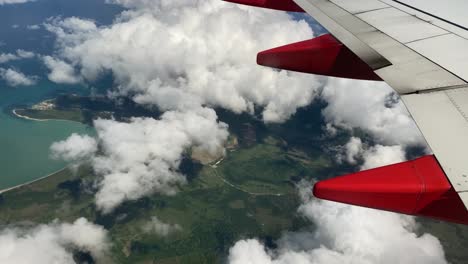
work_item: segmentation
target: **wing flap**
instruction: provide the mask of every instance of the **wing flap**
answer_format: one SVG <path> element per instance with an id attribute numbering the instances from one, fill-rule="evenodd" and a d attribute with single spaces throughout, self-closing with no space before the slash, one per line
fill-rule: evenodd
<path id="1" fill-rule="evenodd" d="M 452 34 L 447 34 L 436 37 L 429 38 L 407 44 L 409 47 L 426 57 L 430 59 L 439 65 L 445 68 L 454 74 L 465 80 L 468 80 L 468 40 Z"/>
<path id="2" fill-rule="evenodd" d="M 333 35 L 350 49 L 364 61 L 384 80 L 400 94 L 406 94 L 426 90 L 436 89 L 444 87 L 464 85 L 465 81 L 413 50 L 402 42 L 398 41 L 415 41 L 409 34 L 404 31 L 404 21 L 410 21 L 412 30 L 423 31 L 423 33 L 411 32 L 418 37 L 438 36 L 448 33 L 443 30 L 398 10 L 393 7 L 372 10 L 356 15 L 351 12 L 350 6 L 352 1 L 347 5 L 343 5 L 343 1 L 311 0 L 295 0 L 297 4 L 324 26 Z M 383 12 L 393 18 L 395 23 L 391 25 L 377 15 Z M 381 2 L 376 0 L 366 0 L 365 4 Z M 368 19 L 367 22 L 358 16 Z"/>
<path id="3" fill-rule="evenodd" d="M 465 12 L 468 8 L 468 2 L 464 0 L 449 0 L 439 1 L 417 0 L 379 0 L 379 1 L 396 8 L 404 12 L 421 19 L 427 21 L 436 26 L 451 32 L 464 38 L 468 38 L 468 19 Z"/>
<path id="4" fill-rule="evenodd" d="M 401 96 L 404 102 L 421 131 L 424 135 L 433 152 L 437 157 L 441 165 L 448 177 L 457 192 L 468 192 L 468 164 L 467 160 L 468 146 L 468 87 L 462 88 L 445 90 L 427 93 L 407 95 Z M 463 201 L 468 205 L 467 201 Z"/>
<path id="5" fill-rule="evenodd" d="M 386 34 L 401 43 L 406 43 L 441 35 L 445 34 L 449 34 L 449 32 L 408 14 L 394 8 L 388 7 L 389 8 L 379 9 L 355 15 L 365 22 Z"/>
<path id="6" fill-rule="evenodd" d="M 342 7 L 347 11 L 353 14 L 358 14 L 380 9 L 389 8 L 390 6 L 380 1 L 370 0 L 357 0 L 353 1 L 345 0 L 332 0 L 332 2 Z"/>
<path id="7" fill-rule="evenodd" d="M 379 69 L 392 64 L 389 61 L 371 47 L 357 37 L 357 34 L 371 33 L 374 29 L 356 17 L 328 1 L 315 1 L 311 2 L 306 0 L 293 0 L 330 32 L 330 33 L 357 55 L 373 69 Z M 329 12 L 334 16 L 328 16 Z"/>

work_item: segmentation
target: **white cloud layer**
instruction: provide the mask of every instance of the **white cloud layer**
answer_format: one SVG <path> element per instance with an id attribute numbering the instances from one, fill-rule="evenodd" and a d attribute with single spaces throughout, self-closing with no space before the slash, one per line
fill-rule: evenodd
<path id="1" fill-rule="evenodd" d="M 96 120 L 95 124 L 104 154 L 94 158 L 93 164 L 95 171 L 104 177 L 99 185 L 100 189 L 96 196 L 97 206 L 105 212 L 109 212 L 125 200 L 134 200 L 156 192 L 168 195 L 174 194 L 177 190 L 177 185 L 185 182 L 185 177 L 177 172 L 184 151 L 193 146 L 203 149 L 213 154 L 218 153 L 228 135 L 226 124 L 216 122 L 217 117 L 214 111 L 209 109 L 201 109 L 198 113 L 192 112 L 187 113 L 167 112 L 158 120 L 150 118 L 133 118 L 130 123 L 121 123 L 110 120 Z"/>
<path id="2" fill-rule="evenodd" d="M 13 4 L 21 4 L 29 2 L 32 2 L 36 0 L 0 0 L 0 5 Z"/>
<path id="3" fill-rule="evenodd" d="M 429 234 L 417 235 L 416 231 L 418 226 L 412 217 L 380 211 L 313 199 L 305 198 L 304 203 L 298 210 L 300 214 L 315 224 L 315 231 L 292 232 L 286 233 L 278 242 L 278 248 L 274 250 L 268 250 L 256 239 L 239 240 L 230 250 L 229 263 L 234 264 L 300 264 L 304 263 L 315 264 L 339 264 L 343 263 L 354 264 L 371 264 L 375 263 L 384 264 L 398 263 L 402 264 L 423 263 L 439 264 L 446 263 L 443 249 L 438 239 Z M 309 195 L 310 188 L 305 188 L 305 193 Z"/>
<path id="4" fill-rule="evenodd" d="M 7 53 L 1 53 L 0 56 L 0 63 L 5 63 L 10 61 L 15 60 L 18 58 L 15 54 Z"/>
<path id="5" fill-rule="evenodd" d="M 264 106 L 263 119 L 268 122 L 284 121 L 300 107 L 308 105 L 315 96 L 315 89 L 321 86 L 316 76 L 273 70 L 257 66 L 255 62 L 256 53 L 261 50 L 292 42 L 310 38 L 314 35 L 306 21 L 295 21 L 286 13 L 246 8 L 216 0 L 200 1 L 178 1 L 112 1 L 135 9 L 124 12 L 112 26 L 97 27 L 93 21 L 71 18 L 51 21 L 46 27 L 56 34 L 59 47 L 58 53 L 62 62 L 67 62 L 67 76 L 75 76 L 69 66 L 73 65 L 85 80 L 95 80 L 101 73 L 112 71 L 117 83 L 114 95 L 131 96 L 138 104 L 155 105 L 164 110 L 183 110 L 200 107 L 201 105 L 218 106 L 237 112 L 252 112 L 254 104 Z M 49 78 L 55 82 L 64 82 L 60 78 Z M 50 67 L 53 75 L 57 67 Z"/>
<path id="6" fill-rule="evenodd" d="M 53 143 L 50 148 L 51 152 L 51 156 L 55 159 L 62 159 L 69 162 L 75 162 L 84 160 L 88 159 L 93 156 L 98 149 L 97 142 L 95 139 L 87 135 L 80 135 L 73 133 L 68 139 L 61 141 Z"/>
<path id="7" fill-rule="evenodd" d="M 405 153 L 404 149 L 400 145 L 386 146 L 381 145 L 377 145 L 363 151 L 363 155 L 364 163 L 361 167 L 362 170 L 374 168 L 379 167 L 385 165 L 393 164 L 405 161 L 406 160 Z"/>
<path id="8" fill-rule="evenodd" d="M 45 56 L 41 58 L 46 66 L 51 71 L 48 75 L 48 79 L 53 82 L 64 84 L 75 84 L 80 82 L 80 77 L 76 76 L 74 68 L 70 65 L 62 60 L 56 59 L 50 56 Z"/>
<path id="9" fill-rule="evenodd" d="M 17 86 L 30 86 L 36 84 L 38 78 L 35 76 L 28 76 L 23 73 L 11 68 L 8 69 L 0 68 L 0 78 L 2 79 L 10 86 L 16 87 Z"/>
<path id="10" fill-rule="evenodd" d="M 34 58 L 36 54 L 34 52 L 22 50 L 23 49 L 19 49 L 15 52 L 17 52 L 17 56 L 22 59 L 29 59 Z"/>
<path id="11" fill-rule="evenodd" d="M 184 152 L 193 147 L 211 154 L 215 155 L 224 150 L 224 143 L 228 136 L 227 125 L 223 123 L 218 123 L 216 114 L 212 109 L 204 108 L 188 112 L 167 112 L 158 120 L 151 118 L 132 118 L 129 123 L 118 122 L 113 120 L 96 120 L 94 124 L 97 132 L 100 151 L 96 153 L 96 142 L 85 136 L 72 135 L 69 139 L 53 144 L 52 149 L 55 156 L 68 160 L 83 159 L 92 153 L 91 162 L 96 173 L 103 177 L 98 183 L 99 190 L 96 196 L 96 203 L 99 209 L 107 213 L 126 200 L 134 200 L 155 193 L 171 195 L 176 193 L 178 185 L 185 183 L 186 178 L 177 171 Z"/>
<path id="12" fill-rule="evenodd" d="M 378 144 L 373 146 L 369 146 L 363 143 L 361 139 L 356 137 L 351 137 L 347 144 L 346 143 L 341 154 L 340 152 L 337 157 L 339 162 L 345 161 L 351 164 L 355 165 L 362 161 L 360 168 L 363 170 L 374 168 L 385 165 L 398 163 L 406 160 L 406 154 L 404 148 L 400 145 L 395 145 L 387 146 Z"/>
<path id="13" fill-rule="evenodd" d="M 12 61 L 24 59 L 30 59 L 35 57 L 35 53 L 32 52 L 19 49 L 16 52 L 16 54 L 8 53 L 0 53 L 0 64 L 5 63 Z"/>
<path id="14" fill-rule="evenodd" d="M 44 264 L 56 263 L 65 264 L 74 264 L 73 255 L 73 251 L 78 250 L 84 252 L 89 252 L 98 263 L 104 263 L 107 258 L 109 244 L 108 243 L 107 232 L 101 227 L 88 222 L 85 218 L 80 218 L 71 224 L 54 222 L 47 225 L 40 225 L 31 229 L 9 228 L 0 231 L 0 263 L 31 264 L 29 263 Z"/>
<path id="15" fill-rule="evenodd" d="M 363 149 L 363 144 L 361 139 L 356 137 L 351 137 L 351 138 L 348 143 L 344 146 L 345 153 L 345 157 L 344 158 L 347 162 L 351 164 L 355 164 L 357 163 L 357 159 L 362 155 Z M 340 162 L 342 158 L 340 156 Z"/>
<path id="16" fill-rule="evenodd" d="M 416 125 L 409 115 L 403 103 L 396 96 L 391 88 L 383 82 L 360 81 L 345 79 L 330 78 L 322 93 L 322 97 L 329 105 L 323 110 L 323 114 L 327 122 L 337 127 L 350 129 L 353 128 L 359 128 L 371 134 L 378 143 L 385 145 L 394 145 L 401 144 L 403 147 L 416 145 L 427 146 Z"/>

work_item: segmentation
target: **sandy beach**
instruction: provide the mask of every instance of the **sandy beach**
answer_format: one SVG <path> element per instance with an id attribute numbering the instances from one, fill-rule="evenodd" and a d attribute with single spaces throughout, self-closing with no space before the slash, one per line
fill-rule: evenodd
<path id="1" fill-rule="evenodd" d="M 41 119 L 29 118 L 31 117 L 21 115 L 16 112 L 16 110 L 21 110 L 19 109 L 13 109 L 12 112 L 16 117 L 28 120 L 35 121 L 43 122 L 48 121 L 62 121 L 67 122 L 82 123 L 80 122 L 71 120 L 61 119 Z"/>
<path id="2" fill-rule="evenodd" d="M 8 188 L 0 190 L 0 194 L 28 185 L 33 183 L 47 178 L 54 174 L 55 174 L 64 170 L 68 168 L 68 166 L 42 177 L 25 183 Z M 44 122 L 47 121 L 65 121 L 69 122 L 80 123 L 78 122 L 69 120 L 53 119 L 37 119 L 22 115 L 17 113 L 16 111 L 21 109 L 13 109 L 12 112 L 16 117 L 23 119 L 34 121 Z"/>
<path id="3" fill-rule="evenodd" d="M 28 120 L 39 121 L 43 122 L 44 121 L 49 121 L 49 119 L 36 119 L 21 115 L 16 112 L 16 110 L 19 110 L 17 109 L 13 109 L 12 111 L 14 115 L 20 118 L 26 119 Z"/>
<path id="4" fill-rule="evenodd" d="M 54 172 L 42 177 L 28 182 L 23 184 L 18 185 L 8 188 L 1 190 L 0 189 L 0 194 L 2 194 L 9 191 L 34 183 L 45 179 L 55 174 L 65 170 L 68 169 L 68 166 L 66 167 Z"/>

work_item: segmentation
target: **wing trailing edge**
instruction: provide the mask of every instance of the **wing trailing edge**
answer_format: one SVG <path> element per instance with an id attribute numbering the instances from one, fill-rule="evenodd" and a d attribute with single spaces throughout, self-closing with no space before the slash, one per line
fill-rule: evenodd
<path id="1" fill-rule="evenodd" d="M 318 198 L 360 206 L 412 215 L 428 217 L 468 225 L 468 212 L 462 200 L 451 184 L 436 158 L 432 155 L 410 161 L 347 175 L 319 182 L 314 187 L 313 193 Z M 359 57 L 333 36 L 329 34 L 313 39 L 291 44 L 258 53 L 257 60 L 258 64 L 271 67 L 302 72 L 338 77 L 369 80 L 382 80 L 372 70 L 383 68 L 392 64 L 378 53 L 360 44 L 353 47 L 358 51 Z M 302 2 L 307 1 L 291 0 L 223 0 L 229 2 L 292 12 L 305 12 L 296 2 Z M 333 28 L 337 23 L 319 12 L 318 15 Z M 336 31 L 345 39 L 349 36 L 349 32 Z M 337 19 L 349 21 L 349 17 L 337 17 Z M 327 5 L 330 1 L 320 1 L 322 5 Z M 399 82 L 392 85 L 398 87 Z M 427 70 L 422 64 L 422 70 Z"/>
<path id="2" fill-rule="evenodd" d="M 355 173 L 322 181 L 315 184 L 313 192 L 316 197 L 323 199 L 355 205 L 412 215 L 428 217 L 464 224 L 468 224 L 468 214 L 462 201 L 448 180 L 444 172 L 433 154 L 414 160 Z"/>
<path id="3" fill-rule="evenodd" d="M 257 64 L 280 69 L 335 77 L 366 80 L 381 81 L 381 78 L 363 61 L 348 48 L 337 40 L 330 34 L 326 34 L 313 39 L 290 44 L 261 52 L 257 56 Z M 297 12 L 303 12 L 305 11 L 292 0 L 226 0 L 224 1 L 241 4 L 279 10 Z"/>

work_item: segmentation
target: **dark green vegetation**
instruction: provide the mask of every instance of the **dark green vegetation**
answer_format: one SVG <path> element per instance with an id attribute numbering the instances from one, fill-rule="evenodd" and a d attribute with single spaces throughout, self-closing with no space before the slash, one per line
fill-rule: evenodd
<path id="1" fill-rule="evenodd" d="M 452 224 L 444 222 L 438 221 L 433 220 L 425 218 L 419 218 L 418 221 L 421 225 L 420 229 L 421 233 L 426 232 L 431 234 L 437 237 L 441 242 L 445 252 L 448 262 L 454 264 L 462 264 L 467 263 L 468 259 L 468 226 L 464 225 Z"/>
<path id="2" fill-rule="evenodd" d="M 323 138 L 320 116 L 321 106 L 315 105 L 297 112 L 296 116 L 283 125 L 265 125 L 260 121 L 248 115 L 236 115 L 221 110 L 217 112 L 221 121 L 229 123 L 231 135 L 227 148 L 227 156 L 218 165 L 204 166 L 186 157 L 182 162 L 181 170 L 187 177 L 188 181 L 175 196 L 154 195 L 124 204 L 108 215 L 102 215 L 95 209 L 93 181 L 97 178 L 89 167 L 82 166 L 75 175 L 67 169 L 48 178 L 0 195 L 0 226 L 48 223 L 55 219 L 68 222 L 84 217 L 106 228 L 109 232 L 113 244 L 111 252 L 116 263 L 223 263 L 230 247 L 239 239 L 257 237 L 271 247 L 284 230 L 294 231 L 312 225 L 297 214 L 296 210 L 300 202 L 296 194 L 295 183 L 303 179 L 325 178 L 351 171 L 351 168 L 332 163 L 327 152 L 327 141 L 331 146 L 346 142 L 350 135 L 339 136 L 329 140 Z M 421 219 L 420 233 L 428 232 L 440 238 L 450 263 L 465 263 L 468 258 L 468 227 Z M 165 223 L 180 225 L 181 229 L 165 236 L 143 230 L 143 226 L 155 216 Z M 100 111 L 111 111 L 118 114 L 119 106 L 98 105 Z M 68 97 L 81 103 L 93 102 L 86 98 Z M 77 258 L 89 260 L 90 256 L 84 252 L 79 252 Z M 80 106 L 69 102 L 68 108 L 62 107 L 63 111 Z"/>
<path id="3" fill-rule="evenodd" d="M 84 123 L 85 122 L 85 118 L 82 111 L 80 109 L 72 110 L 65 110 L 49 109 L 45 110 L 27 109 L 18 109 L 14 111 L 19 115 L 24 116 L 35 119 L 43 120 L 47 120 L 51 119 L 56 120 L 66 120 Z"/>
<path id="4" fill-rule="evenodd" d="M 112 253 L 117 263 L 216 263 L 223 262 L 231 246 L 239 239 L 255 237 L 271 242 L 278 238 L 284 230 L 296 230 L 311 225 L 295 213 L 300 202 L 295 190 L 295 183 L 302 179 L 310 179 L 328 171 L 333 167 L 329 160 L 316 153 L 321 153 L 316 145 L 312 147 L 287 142 L 281 135 L 289 133 L 282 126 L 269 127 L 247 115 L 237 116 L 227 113 L 221 113 L 220 118 L 229 124 L 232 136 L 231 141 L 239 141 L 228 146 L 227 156 L 216 165 L 203 166 L 195 161 L 185 158 L 181 169 L 187 177 L 189 183 L 180 187 L 180 191 L 174 196 L 155 195 L 135 201 L 125 203 L 109 215 L 102 215 L 95 209 L 93 183 L 95 177 L 90 167 L 82 166 L 75 175 L 67 169 L 48 178 L 3 194 L 0 201 L 0 225 L 26 225 L 34 223 L 48 223 L 55 219 L 71 222 L 80 217 L 84 217 L 108 229 L 113 242 Z M 165 236 L 143 230 L 142 227 L 154 216 L 166 223 L 179 225 L 181 229 Z M 299 137 L 291 137 L 291 142 L 295 139 L 299 141 Z"/>
<path id="5" fill-rule="evenodd" d="M 278 146 L 267 144 L 260 144 L 252 148 L 240 149 L 233 152 L 216 168 L 204 166 L 187 185 L 182 186 L 178 194 L 171 197 L 155 195 L 132 202 L 126 203 L 109 215 L 102 215 L 97 212 L 93 203 L 93 194 L 83 190 L 89 188 L 94 177 L 89 168 L 82 167 L 75 176 L 67 169 L 39 182 L 5 193 L 0 206 L 0 221 L 1 225 L 36 223 L 47 223 L 57 218 L 63 221 L 72 221 L 82 216 L 106 227 L 110 232 L 113 242 L 113 254 L 117 263 L 150 263 L 156 260 L 160 263 L 209 263 L 220 262 L 235 241 L 243 238 L 258 237 L 271 240 L 278 237 L 283 230 L 295 230 L 306 224 L 295 212 L 299 202 L 294 190 L 293 177 L 301 173 L 310 175 L 318 168 L 326 168 L 329 164 L 325 159 L 319 164 L 309 163 L 300 164 L 288 159 L 289 154 L 280 152 Z M 153 215 L 165 222 L 179 225 L 183 228 L 166 237 L 144 231 L 141 227 L 150 220 Z M 227 183 L 231 178 L 235 186 L 239 182 L 242 190 Z M 274 173 L 270 166 L 278 166 L 279 170 Z M 244 165 L 233 172 L 230 168 L 236 167 L 240 164 Z M 257 164 L 258 159 L 264 159 L 265 163 Z M 262 192 L 255 194 L 249 192 Z"/>
<path id="6" fill-rule="evenodd" d="M 125 120 L 131 117 L 138 116 L 157 117 L 161 114 L 155 110 L 150 110 L 136 104 L 129 99 L 122 99 L 117 103 L 108 99 L 107 97 L 100 96 L 90 97 L 71 94 L 61 94 L 55 98 L 47 101 L 55 105 L 54 107 L 49 109 L 33 109 L 29 108 L 25 109 L 16 109 L 16 113 L 20 115 L 35 119 L 43 120 L 48 119 L 67 120 L 79 122 L 91 125 L 96 118 L 114 118 L 117 120 Z"/>

